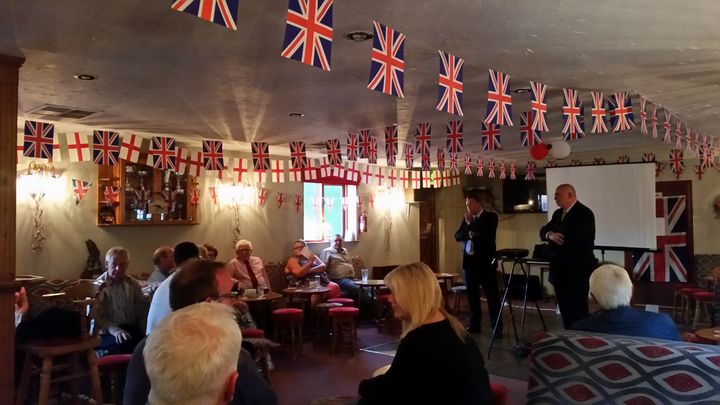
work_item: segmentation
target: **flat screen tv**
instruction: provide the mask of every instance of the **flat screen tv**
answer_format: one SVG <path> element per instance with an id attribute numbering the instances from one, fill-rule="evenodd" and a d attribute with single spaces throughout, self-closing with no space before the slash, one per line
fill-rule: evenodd
<path id="1" fill-rule="evenodd" d="M 547 212 L 547 200 L 546 183 L 544 179 L 534 180 L 530 181 L 517 179 L 519 180 L 505 180 L 503 183 L 503 195 L 502 197 L 504 213 L 532 213 Z"/>

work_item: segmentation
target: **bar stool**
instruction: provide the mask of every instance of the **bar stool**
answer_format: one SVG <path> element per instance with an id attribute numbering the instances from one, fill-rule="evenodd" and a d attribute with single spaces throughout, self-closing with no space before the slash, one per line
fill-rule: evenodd
<path id="1" fill-rule="evenodd" d="M 677 290 L 677 294 L 679 295 L 681 305 L 680 306 L 682 310 L 685 323 L 689 325 L 692 311 L 692 306 L 693 302 L 692 295 L 696 292 L 700 292 L 705 291 L 701 288 L 697 287 L 685 287 Z"/>
<path id="2" fill-rule="evenodd" d="M 294 308 L 281 308 L 273 311 L 272 315 L 274 327 L 274 340 L 282 344 L 289 337 L 291 354 L 294 359 L 297 352 L 302 353 L 302 341 L 303 343 L 302 326 L 304 317 L 304 313 L 302 309 Z"/>
<path id="3" fill-rule="evenodd" d="M 349 298 L 331 298 L 326 300 L 327 303 L 338 303 L 342 304 L 342 306 L 346 307 L 350 307 L 354 306 L 355 302 L 353 299 Z"/>
<path id="4" fill-rule="evenodd" d="M 399 323 L 394 316 L 394 312 L 391 304 L 389 300 L 390 294 L 381 294 L 377 296 L 376 311 L 376 319 L 378 333 L 381 333 L 384 328 L 391 333 L 395 333 L 399 328 Z"/>
<path id="5" fill-rule="evenodd" d="M 714 292 L 708 291 L 699 291 L 692 294 L 692 298 L 695 302 L 695 312 L 693 322 L 693 329 L 697 329 L 697 324 L 700 320 L 704 312 L 709 318 L 711 313 L 706 307 L 714 303 Z"/>
<path id="6" fill-rule="evenodd" d="M 314 310 L 315 318 L 315 342 L 316 346 L 319 342 L 319 340 L 330 335 L 331 330 L 330 319 L 328 313 L 329 309 L 343 307 L 343 304 L 338 302 L 324 302 L 326 303 L 321 303 L 315 306 Z"/>
<path id="7" fill-rule="evenodd" d="M 132 354 L 115 354 L 113 355 L 107 355 L 102 357 L 97 360 L 97 364 L 102 384 L 104 388 L 108 388 L 113 404 L 121 405 L 123 401 L 123 392 L 125 384 L 126 374 L 128 365 L 132 357 Z"/>
<path id="8" fill-rule="evenodd" d="M 357 320 L 360 312 L 358 308 L 352 307 L 337 307 L 328 309 L 328 314 L 331 320 L 332 326 L 332 333 L 331 354 L 335 354 L 335 349 L 339 339 L 342 343 L 342 338 L 345 331 L 349 333 L 351 352 L 354 355 L 358 348 L 357 339 Z"/>
<path id="9" fill-rule="evenodd" d="M 450 291 L 452 295 L 453 299 L 453 303 L 452 308 L 454 314 L 458 314 L 460 310 L 460 302 L 462 297 L 467 295 L 467 289 L 466 285 L 459 285 L 457 286 L 451 287 Z"/>

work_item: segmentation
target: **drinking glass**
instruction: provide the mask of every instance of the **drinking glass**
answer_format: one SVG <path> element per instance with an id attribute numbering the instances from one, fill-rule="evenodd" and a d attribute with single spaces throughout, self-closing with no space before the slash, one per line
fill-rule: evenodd
<path id="1" fill-rule="evenodd" d="M 361 268 L 361 276 L 362 282 L 367 282 L 369 277 L 369 271 L 367 268 L 363 268 L 362 270 Z"/>

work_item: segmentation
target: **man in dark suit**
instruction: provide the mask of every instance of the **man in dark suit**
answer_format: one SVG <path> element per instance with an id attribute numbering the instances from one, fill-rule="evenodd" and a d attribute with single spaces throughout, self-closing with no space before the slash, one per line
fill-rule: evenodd
<path id="1" fill-rule="evenodd" d="M 597 262 L 593 254 L 595 234 L 595 220 L 593 212 L 587 207 L 578 201 L 574 187 L 569 184 L 562 184 L 557 187 L 554 197 L 559 207 L 553 214 L 551 221 L 540 229 L 540 236 L 543 241 L 549 241 L 550 253 L 550 281 L 553 285 L 565 329 L 570 329 L 575 322 L 588 317 L 588 280 Z"/>
<path id="2" fill-rule="evenodd" d="M 463 252 L 463 268 L 471 314 L 468 331 L 473 334 L 481 331 L 481 316 L 480 285 L 485 292 L 487 300 L 491 327 L 495 321 L 500 311 L 500 298 L 498 290 L 496 274 L 492 264 L 496 249 L 496 232 L 498 224 L 498 217 L 496 213 L 485 211 L 480 190 L 473 189 L 467 192 L 465 200 L 467 209 L 459 228 L 455 234 L 456 241 L 462 242 Z M 502 331 L 501 321 L 498 325 L 498 331 Z"/>

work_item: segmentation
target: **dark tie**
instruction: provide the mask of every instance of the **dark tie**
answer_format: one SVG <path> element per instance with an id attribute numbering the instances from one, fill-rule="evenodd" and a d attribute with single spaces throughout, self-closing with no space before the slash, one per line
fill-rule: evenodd
<path id="1" fill-rule="evenodd" d="M 245 263 L 252 286 L 255 289 L 257 289 L 259 284 L 256 275 L 255 275 L 253 270 L 250 265 L 249 261 L 245 261 L 244 263 Z"/>

